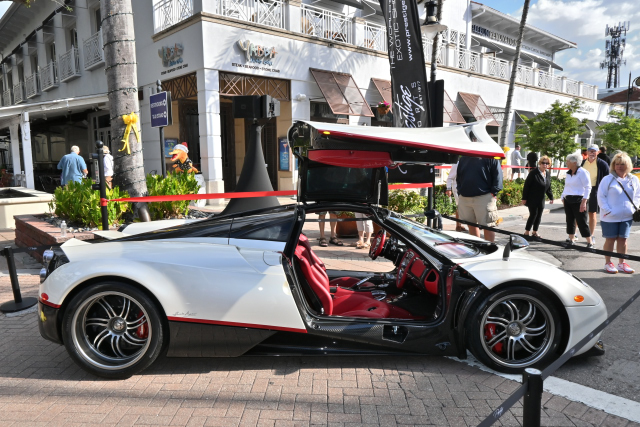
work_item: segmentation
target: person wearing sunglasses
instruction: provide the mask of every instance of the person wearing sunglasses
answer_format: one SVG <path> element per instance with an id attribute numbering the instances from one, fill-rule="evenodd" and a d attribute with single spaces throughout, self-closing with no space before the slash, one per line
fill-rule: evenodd
<path id="1" fill-rule="evenodd" d="M 543 155 L 539 160 L 537 168 L 531 170 L 526 179 L 524 184 L 522 196 L 522 201 L 528 208 L 530 214 L 525 227 L 525 235 L 530 235 L 540 237 L 538 230 L 545 204 L 545 194 L 553 204 L 553 194 L 551 189 L 550 168 L 551 162 L 549 156 Z M 533 233 L 530 233 L 533 227 Z"/>

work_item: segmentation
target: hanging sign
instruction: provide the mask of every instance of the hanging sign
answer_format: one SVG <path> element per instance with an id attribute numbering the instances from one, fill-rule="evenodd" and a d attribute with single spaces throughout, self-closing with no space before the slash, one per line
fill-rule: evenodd
<path id="1" fill-rule="evenodd" d="M 150 102 L 151 124 L 152 127 L 164 127 L 172 125 L 171 99 L 171 92 L 160 92 L 150 96 Z"/>
<path id="2" fill-rule="evenodd" d="M 289 146 L 288 139 L 285 137 L 279 139 L 278 143 L 279 151 L 279 171 L 291 171 L 291 152 Z"/>

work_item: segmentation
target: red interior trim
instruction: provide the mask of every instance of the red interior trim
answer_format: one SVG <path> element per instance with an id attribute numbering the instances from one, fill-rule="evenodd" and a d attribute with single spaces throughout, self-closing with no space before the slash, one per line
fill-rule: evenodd
<path id="1" fill-rule="evenodd" d="M 372 136 L 354 135 L 348 132 L 334 131 L 333 129 L 330 133 L 331 137 L 337 139 L 351 139 L 355 138 L 361 140 L 391 144 L 417 148 L 426 149 L 460 155 L 490 158 L 505 158 L 505 154 L 501 152 L 492 153 L 473 150 L 468 150 L 438 145 L 432 145 L 427 143 L 423 143 Z M 317 130 L 321 133 L 325 130 L 319 129 Z"/>
<path id="2" fill-rule="evenodd" d="M 41 298 L 39 298 L 39 302 L 50 307 L 55 308 L 57 309 L 61 307 L 61 305 L 55 304 L 48 301 L 45 301 Z"/>
<path id="3" fill-rule="evenodd" d="M 350 150 L 311 150 L 307 152 L 310 160 L 334 166 L 343 167 L 366 168 L 378 168 L 393 165 L 389 152 L 360 151 Z"/>
<path id="4" fill-rule="evenodd" d="M 267 325 L 263 325 L 243 323 L 232 322 L 202 319 L 175 317 L 169 316 L 166 318 L 170 321 L 182 322 L 197 323 L 218 325 L 259 329 L 263 329 L 283 331 L 292 332 L 303 333 L 307 333 L 306 329 L 291 328 Z"/>

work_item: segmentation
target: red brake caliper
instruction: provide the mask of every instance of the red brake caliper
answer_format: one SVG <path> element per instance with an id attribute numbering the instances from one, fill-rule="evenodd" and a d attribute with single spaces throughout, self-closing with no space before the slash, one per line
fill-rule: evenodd
<path id="1" fill-rule="evenodd" d="M 488 343 L 496 334 L 496 329 L 495 324 L 489 323 L 485 325 L 485 339 Z M 496 353 L 502 353 L 503 349 L 503 343 L 498 343 L 493 346 L 493 351 Z"/>
<path id="2" fill-rule="evenodd" d="M 148 336 L 148 330 L 145 322 L 141 325 L 137 327 L 136 332 L 137 336 L 142 339 L 147 338 Z M 141 312 L 140 311 L 137 317 L 139 319 L 143 317 L 143 313 Z"/>

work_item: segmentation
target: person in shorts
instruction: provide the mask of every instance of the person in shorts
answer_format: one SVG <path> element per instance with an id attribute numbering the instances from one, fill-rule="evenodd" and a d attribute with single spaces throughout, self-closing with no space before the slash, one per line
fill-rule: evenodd
<path id="1" fill-rule="evenodd" d="M 336 220 L 337 218 L 337 212 L 329 212 L 329 219 L 335 220 L 329 222 L 330 226 L 330 238 L 328 242 L 334 245 L 338 246 L 342 246 L 345 244 L 337 238 L 336 230 L 337 224 Z M 320 236 L 319 241 L 319 245 L 322 247 L 327 247 L 328 245 L 327 240 L 325 236 L 325 222 L 327 211 L 323 212 L 317 212 L 320 220 L 319 225 Z"/>
<path id="2" fill-rule="evenodd" d="M 503 188 L 503 177 L 500 162 L 495 159 L 488 159 L 462 156 L 459 161 L 456 180 L 459 199 L 458 211 L 460 219 L 486 226 L 496 227 L 499 216 L 497 211 L 496 196 Z M 484 230 L 484 239 L 493 242 L 495 241 L 495 231 Z M 480 228 L 469 225 L 469 234 L 480 238 Z"/>
<path id="3" fill-rule="evenodd" d="M 591 235 L 593 244 L 595 245 L 594 231 L 597 223 L 598 203 L 597 197 L 598 195 L 598 189 L 602 179 L 609 175 L 610 166 L 603 160 L 597 157 L 600 148 L 596 145 L 590 145 L 587 150 L 587 159 L 583 160 L 581 164 L 582 168 L 589 172 L 591 181 L 591 190 L 588 203 L 588 214 L 589 228 Z"/>
<path id="4" fill-rule="evenodd" d="M 446 181 L 446 190 L 445 194 L 449 197 L 453 196 L 457 207 L 459 204 L 459 196 L 457 192 L 456 180 L 457 174 L 458 163 L 454 163 L 451 167 L 449 174 Z M 460 232 L 468 232 L 468 229 L 458 222 L 456 222 L 456 227 L 455 231 Z M 459 213 L 457 208 L 455 214 L 456 218 L 459 218 Z"/>

